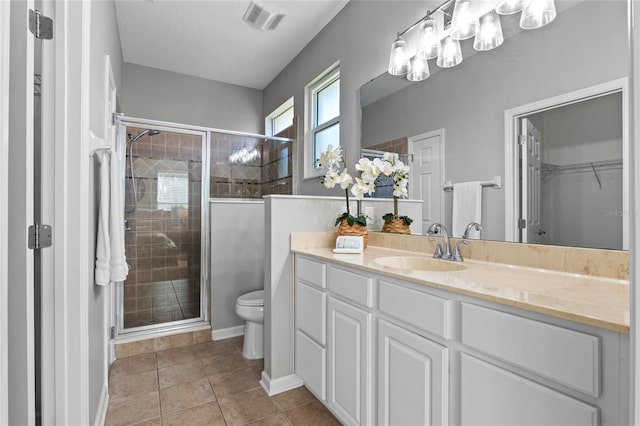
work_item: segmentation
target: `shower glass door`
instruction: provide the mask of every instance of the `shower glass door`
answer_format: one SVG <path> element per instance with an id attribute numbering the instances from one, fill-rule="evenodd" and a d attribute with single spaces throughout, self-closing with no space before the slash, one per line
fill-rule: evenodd
<path id="1" fill-rule="evenodd" d="M 202 177 L 208 166 L 202 162 L 207 159 L 207 133 L 159 127 L 145 127 L 129 125 L 127 129 L 127 147 L 125 181 L 125 236 L 127 261 L 130 267 L 129 275 L 123 285 L 122 297 L 123 303 L 119 323 L 121 332 L 140 331 L 149 328 L 168 327 L 207 319 L 204 301 L 206 297 L 203 284 L 206 279 L 206 262 L 202 262 L 202 254 L 206 253 L 204 224 L 206 211 L 203 207 L 203 194 L 209 191 L 207 179 L 203 181 Z"/>

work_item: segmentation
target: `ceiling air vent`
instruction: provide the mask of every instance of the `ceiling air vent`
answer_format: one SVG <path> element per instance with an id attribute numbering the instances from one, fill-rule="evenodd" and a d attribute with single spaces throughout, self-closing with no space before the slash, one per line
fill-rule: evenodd
<path id="1" fill-rule="evenodd" d="M 260 30 L 274 30 L 279 24 L 285 16 L 285 14 L 271 11 L 273 7 L 269 5 L 260 5 L 252 0 L 242 19 L 253 27 Z"/>

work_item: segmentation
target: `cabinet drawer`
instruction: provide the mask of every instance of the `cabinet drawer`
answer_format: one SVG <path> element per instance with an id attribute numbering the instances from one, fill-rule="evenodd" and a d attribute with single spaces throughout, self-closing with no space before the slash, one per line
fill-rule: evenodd
<path id="1" fill-rule="evenodd" d="M 597 398 L 600 393 L 600 350 L 598 337 L 552 325 L 470 304 L 463 302 L 461 310 L 461 340 L 463 344 L 506 361 L 549 379 Z"/>
<path id="2" fill-rule="evenodd" d="M 301 282 L 296 282 L 295 307 L 296 330 L 297 329 L 302 331 L 322 345 L 326 345 L 326 293 Z"/>
<path id="3" fill-rule="evenodd" d="M 295 272 L 297 278 L 322 288 L 326 288 L 326 266 L 325 264 L 296 256 Z"/>
<path id="4" fill-rule="evenodd" d="M 450 336 L 450 306 L 451 302 L 445 299 L 400 286 L 384 281 L 380 281 L 379 292 L 379 310 L 405 322 L 435 335 L 448 339 Z"/>
<path id="5" fill-rule="evenodd" d="M 373 307 L 373 279 L 368 277 L 347 271 L 337 268 L 329 267 L 329 289 L 334 293 L 352 301 L 368 307 Z"/>
<path id="6" fill-rule="evenodd" d="M 326 401 L 326 349 L 316 343 L 308 337 L 299 331 L 296 331 L 295 342 L 295 369 L 296 373 L 304 382 L 305 386 L 315 394 L 321 400 Z"/>
<path id="7" fill-rule="evenodd" d="M 580 426 L 590 425 L 595 426 L 599 424 L 597 408 L 584 403 L 495 366 L 463 353 L 461 357 L 461 425 L 479 426 L 510 425 L 533 426 L 545 425 Z"/>

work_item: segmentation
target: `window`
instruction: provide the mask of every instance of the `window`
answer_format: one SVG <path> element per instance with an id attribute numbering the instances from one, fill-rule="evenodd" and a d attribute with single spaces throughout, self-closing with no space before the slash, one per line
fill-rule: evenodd
<path id="1" fill-rule="evenodd" d="M 307 119 L 305 123 L 306 132 L 305 143 L 305 178 L 310 178 L 318 176 L 322 173 L 317 164 L 317 159 L 324 150 L 330 145 L 334 147 L 340 145 L 340 74 L 338 64 L 323 73 L 306 87 L 306 115 Z"/>
<path id="2" fill-rule="evenodd" d="M 157 209 L 170 210 L 174 208 L 188 208 L 189 184 L 188 173 L 158 172 L 158 179 L 157 204 Z"/>
<path id="3" fill-rule="evenodd" d="M 294 98 L 292 97 L 284 103 L 265 118 L 265 131 L 267 135 L 274 136 L 281 132 L 283 130 L 293 125 L 294 111 Z"/>

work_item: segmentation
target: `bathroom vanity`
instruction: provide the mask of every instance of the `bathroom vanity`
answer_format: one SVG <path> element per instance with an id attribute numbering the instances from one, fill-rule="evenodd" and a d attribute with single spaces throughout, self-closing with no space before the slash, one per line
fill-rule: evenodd
<path id="1" fill-rule="evenodd" d="M 307 387 L 345 424 L 378 425 L 619 425 L 628 423 L 629 386 L 628 281 L 473 260 L 464 261 L 460 270 L 440 271 L 427 254 L 369 246 L 363 255 L 337 255 L 329 248 L 292 248 L 295 253 L 295 371 Z M 420 258 L 425 260 L 423 271 L 408 268 L 422 265 Z"/>

